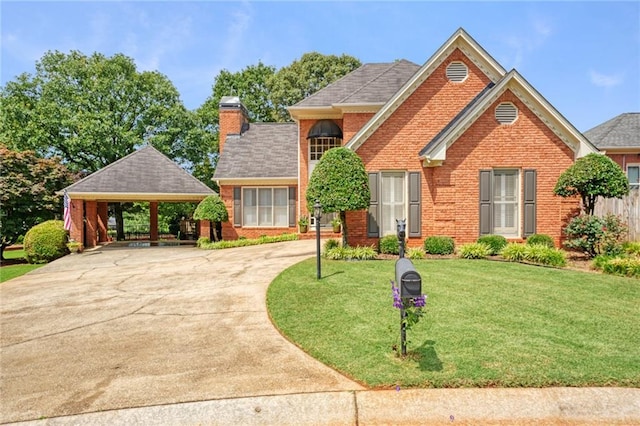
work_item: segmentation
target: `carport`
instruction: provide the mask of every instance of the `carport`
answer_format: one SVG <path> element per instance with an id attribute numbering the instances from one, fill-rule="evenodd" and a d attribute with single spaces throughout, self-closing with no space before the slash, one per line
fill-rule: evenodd
<path id="1" fill-rule="evenodd" d="M 112 163 L 64 189 L 68 193 L 71 224 L 70 229 L 70 239 L 83 243 L 83 247 L 93 247 L 100 243 L 107 242 L 108 203 L 125 202 L 149 202 L 150 217 L 149 221 L 150 239 L 152 243 L 158 240 L 158 202 L 198 202 L 210 195 L 217 193 L 192 176 L 167 157 L 152 146 L 148 145 Z M 201 220 L 200 229 L 209 229 L 209 223 Z"/>

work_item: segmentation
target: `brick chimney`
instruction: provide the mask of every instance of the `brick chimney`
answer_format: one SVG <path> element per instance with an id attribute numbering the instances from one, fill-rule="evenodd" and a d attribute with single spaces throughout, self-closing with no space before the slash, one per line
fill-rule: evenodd
<path id="1" fill-rule="evenodd" d="M 226 96 L 221 98 L 219 105 L 219 152 L 222 153 L 227 136 L 231 134 L 243 134 L 249 127 L 248 111 L 237 96 Z"/>

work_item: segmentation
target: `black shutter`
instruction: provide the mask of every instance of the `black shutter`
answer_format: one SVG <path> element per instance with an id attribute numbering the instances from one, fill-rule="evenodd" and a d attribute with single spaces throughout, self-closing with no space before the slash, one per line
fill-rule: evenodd
<path id="1" fill-rule="evenodd" d="M 524 170 L 524 201 L 523 199 L 524 207 L 524 236 L 527 237 L 536 233 L 536 182 L 537 178 L 536 174 L 536 170 Z"/>
<path id="2" fill-rule="evenodd" d="M 296 187 L 289 187 L 289 226 L 291 227 L 295 227 L 296 225 Z"/>
<path id="3" fill-rule="evenodd" d="M 241 187 L 233 187 L 233 225 L 238 227 L 242 226 L 242 208 L 241 191 Z"/>
<path id="4" fill-rule="evenodd" d="M 378 188 L 379 184 L 379 174 L 374 172 L 375 173 L 368 173 L 369 185 L 371 196 L 367 217 L 367 237 L 379 237 L 379 192 Z"/>
<path id="5" fill-rule="evenodd" d="M 479 176 L 479 189 L 480 194 L 479 201 L 479 231 L 480 235 L 484 235 L 491 234 L 493 230 L 493 216 L 492 193 L 492 170 L 481 170 Z"/>
<path id="6" fill-rule="evenodd" d="M 409 222 L 408 237 L 421 237 L 421 172 L 409 172 L 408 176 L 409 180 L 409 201 L 408 205 L 409 209 Z"/>

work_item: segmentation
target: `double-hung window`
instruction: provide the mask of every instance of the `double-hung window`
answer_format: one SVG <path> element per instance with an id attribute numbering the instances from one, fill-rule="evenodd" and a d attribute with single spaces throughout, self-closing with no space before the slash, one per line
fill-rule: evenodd
<path id="1" fill-rule="evenodd" d="M 640 165 L 635 164 L 633 165 L 627 165 L 627 175 L 629 180 L 630 190 L 636 189 L 636 190 L 640 189 Z"/>
<path id="2" fill-rule="evenodd" d="M 289 213 L 288 188 L 243 188 L 242 201 L 243 226 L 276 227 L 287 227 L 289 223 Z"/>

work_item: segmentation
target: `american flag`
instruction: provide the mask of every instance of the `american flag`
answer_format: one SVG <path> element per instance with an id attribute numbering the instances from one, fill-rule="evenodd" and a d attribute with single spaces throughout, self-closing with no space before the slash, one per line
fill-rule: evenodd
<path id="1" fill-rule="evenodd" d="M 64 226 L 65 231 L 66 230 L 70 230 L 71 228 L 71 222 L 70 201 L 69 196 L 66 190 L 64 192 L 63 204 L 64 208 L 63 212 Z"/>

